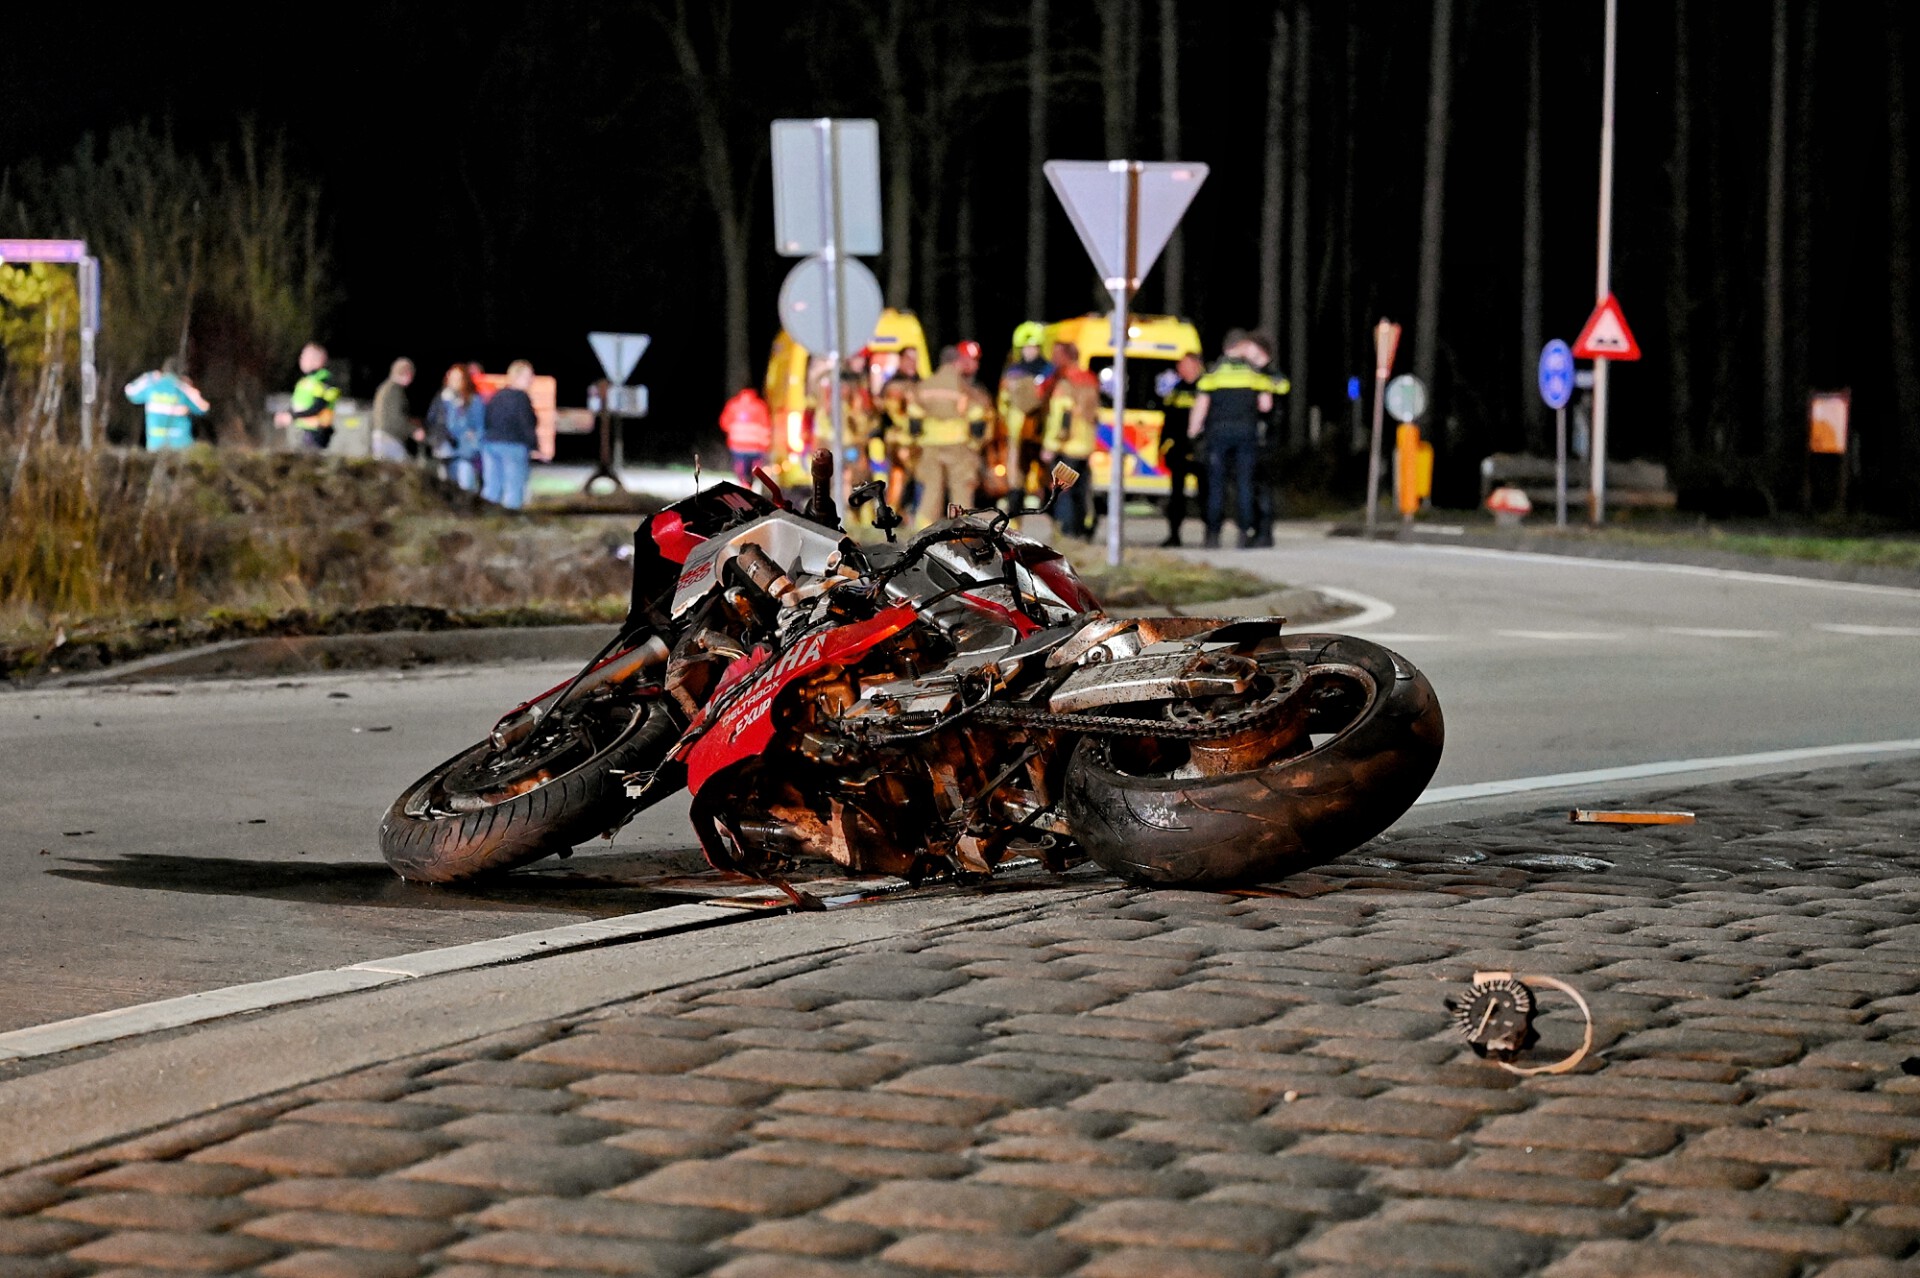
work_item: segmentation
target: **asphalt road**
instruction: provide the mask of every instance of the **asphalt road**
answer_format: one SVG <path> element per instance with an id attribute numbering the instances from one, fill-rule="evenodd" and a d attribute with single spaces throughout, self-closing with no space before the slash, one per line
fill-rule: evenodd
<path id="1" fill-rule="evenodd" d="M 525 665 L 461 671 L 40 691 L 0 695 L 0 810 L 10 817 L 0 841 L 0 1031 L 181 994 L 647 908 L 661 898 L 638 880 L 698 862 L 681 803 L 668 802 L 629 826 L 613 845 L 482 890 L 428 889 L 401 884 L 379 861 L 373 834 L 383 808 L 406 782 L 481 734 L 501 710 L 571 673 L 566 667 Z M 1301 533 L 1270 552 L 1226 552 L 1226 557 L 1282 581 L 1358 591 L 1387 605 L 1356 629 L 1399 649 L 1428 672 L 1446 707 L 1450 740 L 1436 785 L 1803 746 L 1920 737 L 1920 592 L 1803 581 L 1765 581 L 1706 571 L 1326 539 Z"/>

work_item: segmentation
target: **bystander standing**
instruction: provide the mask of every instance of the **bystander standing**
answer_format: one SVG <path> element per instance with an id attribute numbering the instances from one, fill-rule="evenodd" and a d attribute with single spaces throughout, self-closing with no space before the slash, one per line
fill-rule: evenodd
<path id="1" fill-rule="evenodd" d="M 528 392 L 535 373 L 529 361 L 518 360 L 508 366 L 505 386 L 495 392 L 485 405 L 482 456 L 482 497 L 506 508 L 518 510 L 525 506 L 531 455 L 538 444 L 538 420 Z"/>
<path id="2" fill-rule="evenodd" d="M 380 460 L 406 462 L 409 458 L 408 442 L 424 436 L 408 413 L 407 389 L 415 378 L 415 366 L 410 359 L 402 357 L 393 361 L 388 378 L 377 388 L 372 402 L 371 447 L 373 457 Z"/>
<path id="3" fill-rule="evenodd" d="M 456 364 L 447 369 L 441 390 L 429 408 L 426 419 L 429 440 L 436 455 L 445 461 L 450 479 L 462 489 L 469 492 L 478 491 L 482 448 L 485 434 L 485 404 L 477 393 L 467 367 Z"/>

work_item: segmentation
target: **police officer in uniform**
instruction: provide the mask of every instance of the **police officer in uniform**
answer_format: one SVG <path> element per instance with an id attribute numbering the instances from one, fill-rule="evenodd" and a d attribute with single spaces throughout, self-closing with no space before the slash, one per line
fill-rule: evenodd
<path id="1" fill-rule="evenodd" d="M 327 366 L 329 352 L 317 343 L 308 343 L 299 354 L 299 366 L 302 376 L 294 387 L 289 411 L 279 414 L 276 419 L 279 424 L 297 427 L 294 437 L 295 446 L 304 451 L 325 452 L 334 434 L 333 424 L 335 407 L 341 393 Z"/>
<path id="2" fill-rule="evenodd" d="M 1209 488 L 1202 444 L 1188 434 L 1192 409 L 1197 396 L 1197 383 L 1205 370 L 1199 355 L 1187 354 L 1180 358 L 1173 371 L 1174 381 L 1163 397 L 1162 460 L 1169 476 L 1170 486 L 1166 509 L 1168 532 L 1162 547 L 1180 547 L 1182 529 L 1188 510 L 1188 480 L 1190 475 L 1196 480 L 1198 504 L 1203 514 L 1207 508 Z"/>
<path id="3" fill-rule="evenodd" d="M 1205 436 L 1209 487 L 1206 509 L 1204 546 L 1218 549 L 1225 516 L 1225 497 L 1230 484 L 1236 496 L 1236 517 L 1242 549 L 1254 545 L 1258 512 L 1255 483 L 1260 451 L 1262 418 L 1272 411 L 1275 394 L 1285 394 L 1288 385 L 1263 371 L 1271 358 L 1272 338 L 1236 328 L 1227 334 L 1221 359 L 1199 378 L 1187 428 L 1190 440 Z"/>

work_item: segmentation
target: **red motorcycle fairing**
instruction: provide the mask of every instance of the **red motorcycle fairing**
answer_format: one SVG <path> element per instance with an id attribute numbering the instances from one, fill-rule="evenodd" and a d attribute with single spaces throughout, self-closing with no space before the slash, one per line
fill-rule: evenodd
<path id="1" fill-rule="evenodd" d="M 684 564 L 687 558 L 708 539 L 686 530 L 683 516 L 677 511 L 669 509 L 655 513 L 649 521 L 649 532 L 654 543 L 665 558 L 677 564 Z"/>
<path id="2" fill-rule="evenodd" d="M 729 675 L 744 662 L 749 664 L 742 674 L 754 671 L 754 686 L 724 711 L 686 754 L 688 791 L 696 797 L 705 781 L 736 763 L 763 753 L 775 734 L 771 710 L 774 701 L 789 684 L 824 667 L 849 663 L 912 625 L 918 613 L 911 604 L 899 604 L 882 611 L 869 620 L 826 630 L 802 638 L 768 666 L 763 648 L 738 660 L 728 670 Z"/>

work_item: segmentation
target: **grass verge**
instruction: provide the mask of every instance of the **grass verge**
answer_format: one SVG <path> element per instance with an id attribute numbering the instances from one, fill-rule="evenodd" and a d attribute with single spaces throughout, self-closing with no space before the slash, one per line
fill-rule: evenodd
<path id="1" fill-rule="evenodd" d="M 1264 594 L 1282 589 L 1282 585 L 1237 568 L 1223 568 L 1163 551 L 1128 547 L 1123 563 L 1117 567 L 1107 565 L 1104 545 L 1065 541 L 1059 547 L 1095 595 L 1108 607 L 1181 606 Z"/>

